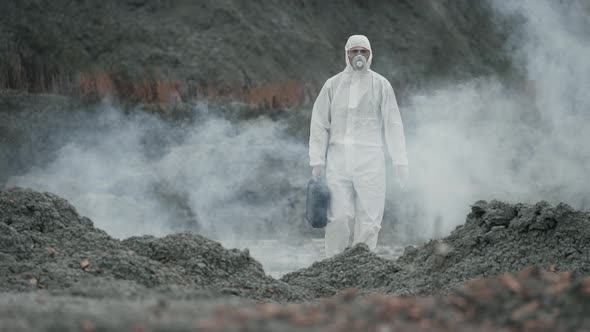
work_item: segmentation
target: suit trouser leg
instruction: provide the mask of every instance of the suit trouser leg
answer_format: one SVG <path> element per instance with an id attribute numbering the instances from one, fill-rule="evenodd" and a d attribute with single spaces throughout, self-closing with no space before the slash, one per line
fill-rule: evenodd
<path id="1" fill-rule="evenodd" d="M 327 173 L 326 177 L 327 183 L 331 193 L 331 201 L 328 216 L 329 222 L 326 227 L 325 240 L 325 245 L 326 257 L 330 257 L 342 252 L 345 248 L 349 246 L 349 239 L 351 232 L 351 225 L 355 216 L 355 195 L 353 185 L 351 179 L 341 172 L 332 171 Z"/>
<path id="2" fill-rule="evenodd" d="M 379 233 L 383 216 L 386 192 L 386 180 L 384 159 L 380 153 L 372 158 L 368 158 L 371 163 L 365 167 L 358 170 L 353 177 L 354 189 L 356 194 L 355 199 L 355 218 L 354 237 L 353 244 L 364 243 L 373 251 L 376 247 Z"/>

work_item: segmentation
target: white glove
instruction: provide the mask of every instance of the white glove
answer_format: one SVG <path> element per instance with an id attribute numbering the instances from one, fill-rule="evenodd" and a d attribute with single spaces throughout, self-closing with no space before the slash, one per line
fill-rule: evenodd
<path id="1" fill-rule="evenodd" d="M 402 190 L 406 190 L 409 183 L 409 170 L 408 166 L 404 165 L 399 165 L 395 166 L 395 176 L 397 183 L 398 181 L 399 186 Z"/>
<path id="2" fill-rule="evenodd" d="M 324 167 L 323 165 L 319 165 L 317 166 L 313 166 L 312 173 L 312 177 L 314 180 L 318 180 L 323 177 L 324 173 Z"/>

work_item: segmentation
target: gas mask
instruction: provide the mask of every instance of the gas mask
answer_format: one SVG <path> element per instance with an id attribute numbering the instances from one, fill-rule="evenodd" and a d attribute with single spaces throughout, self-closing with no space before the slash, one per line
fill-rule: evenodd
<path id="1" fill-rule="evenodd" d="M 366 67 L 367 61 L 367 59 L 361 54 L 359 54 L 352 58 L 351 63 L 354 70 L 362 70 Z"/>

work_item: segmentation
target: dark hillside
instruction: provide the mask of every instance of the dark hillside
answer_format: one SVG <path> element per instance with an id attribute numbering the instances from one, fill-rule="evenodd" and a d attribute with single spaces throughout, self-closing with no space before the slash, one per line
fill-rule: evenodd
<path id="1" fill-rule="evenodd" d="M 311 0 L 289 1 L 236 0 L 174 1 L 84 1 L 58 0 L 52 1 L 10 0 L 0 3 L 3 18 L 0 24 L 0 87 L 38 92 L 53 92 L 94 97 L 109 92 L 136 101 L 168 101 L 200 95 L 231 95 L 256 104 L 290 105 L 309 101 L 318 85 L 331 75 L 342 69 L 342 49 L 348 35 L 362 32 L 372 40 L 375 56 L 374 69 L 389 78 L 395 87 L 402 90 L 423 85 L 426 79 L 471 76 L 505 71 L 509 64 L 501 49 L 504 39 L 493 25 L 491 12 L 485 1 L 441 1 L 429 0 L 363 1 L 355 0 L 323 1 Z"/>

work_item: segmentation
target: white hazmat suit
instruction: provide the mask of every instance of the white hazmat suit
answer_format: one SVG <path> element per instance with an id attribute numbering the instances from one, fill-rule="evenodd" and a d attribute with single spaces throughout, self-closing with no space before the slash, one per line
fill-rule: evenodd
<path id="1" fill-rule="evenodd" d="M 326 181 L 331 193 L 331 202 L 328 214 L 329 223 L 326 227 L 325 244 L 326 256 L 330 257 L 343 251 L 349 244 L 351 229 L 353 233 L 353 244 L 365 242 L 373 251 L 376 247 L 384 209 L 386 188 L 385 159 L 383 145 L 384 141 L 395 166 L 407 169 L 408 164 L 403 127 L 394 91 L 388 80 L 370 69 L 373 53 L 368 39 L 361 35 L 353 35 L 348 40 L 345 47 L 346 70 L 328 79 L 321 90 L 313 107 L 310 130 L 309 153 L 311 167 L 325 166 Z M 371 50 L 369 58 L 361 70 L 354 69 L 348 58 L 348 50 L 359 46 Z"/>

